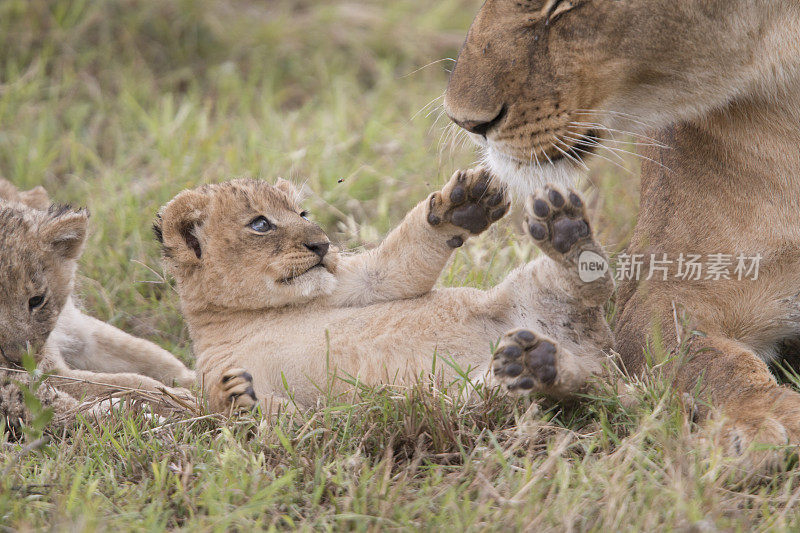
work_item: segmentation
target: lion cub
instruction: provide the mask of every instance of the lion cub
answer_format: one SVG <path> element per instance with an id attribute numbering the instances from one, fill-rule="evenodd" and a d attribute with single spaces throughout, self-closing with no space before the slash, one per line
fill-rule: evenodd
<path id="1" fill-rule="evenodd" d="M 609 272 L 590 284 L 579 281 L 577 261 L 581 252 L 590 251 L 605 259 L 602 249 L 593 237 L 579 196 L 552 185 L 527 203 L 528 228 L 545 255 L 511 273 L 502 283 L 488 291 L 465 288 L 432 289 L 454 249 L 507 214 L 509 204 L 504 190 L 492 187 L 489 173 L 481 169 L 456 173 L 443 189 L 415 207 L 377 249 L 347 256 L 334 249 L 324 231 L 306 218 L 293 185 L 281 179 L 274 187 L 257 180 L 240 179 L 184 191 L 161 209 L 154 229 L 163 244 L 165 267 L 176 279 L 182 307 L 194 345 L 200 379 L 213 410 L 252 406 L 258 397 L 267 409 L 289 401 L 283 379 L 298 406 L 313 406 L 332 371 L 353 376 L 368 385 L 386 383 L 407 384 L 431 369 L 434 356 L 452 358 L 459 367 L 488 371 L 491 347 L 500 341 L 493 363 L 494 375 L 511 390 L 532 391 L 563 398 L 581 390 L 591 375 L 602 370 L 603 352 L 613 342 L 602 308 L 614 286 Z"/>
<path id="2" fill-rule="evenodd" d="M 58 411 L 73 409 L 77 404 L 76 398 L 101 396 L 116 388 L 157 390 L 168 385 L 190 386 L 195 380 L 194 372 L 188 369 L 170 353 L 147 341 L 133 337 L 112 326 L 81 313 L 74 304 L 72 294 L 75 269 L 87 235 L 88 214 L 84 211 L 50 205 L 46 192 L 40 187 L 28 192 L 20 192 L 6 180 L 0 179 L 0 337 L 0 367 L 8 367 L 19 363 L 24 352 L 34 351 L 39 370 L 56 375 L 57 391 L 47 388 L 47 400 Z M 0 413 L 15 418 L 24 412 L 20 393 L 7 390 L 24 375 L 4 369 L 0 377 Z M 192 398 L 185 389 L 172 389 L 173 393 L 184 398 Z"/>

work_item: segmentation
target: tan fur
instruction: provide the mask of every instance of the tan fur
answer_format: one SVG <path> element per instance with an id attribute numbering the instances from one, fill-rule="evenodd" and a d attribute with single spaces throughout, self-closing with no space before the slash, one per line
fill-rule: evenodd
<path id="1" fill-rule="evenodd" d="M 0 292 L 3 296 L 0 300 L 0 366 L 18 365 L 25 351 L 34 352 L 39 370 L 58 376 L 58 393 L 53 399 L 54 406 L 72 409 L 75 399 L 67 400 L 65 394 L 76 398 L 101 396 L 120 388 L 156 390 L 171 385 L 190 386 L 194 381 L 194 374 L 168 352 L 147 341 L 137 338 L 80 312 L 75 305 L 72 296 L 76 263 L 83 249 L 87 233 L 88 217 L 85 211 L 56 206 L 41 209 L 50 204 L 43 188 L 21 193 L 7 181 L 0 179 Z M 0 404 L 0 409 L 7 414 L 23 409 L 20 405 Z M 189 392 L 183 389 L 171 389 L 176 395 L 191 399 Z M 10 393 L 9 397 L 19 397 L 19 393 Z M 7 378 L 4 383 L 14 385 Z"/>
<path id="2" fill-rule="evenodd" d="M 16 428 L 28 425 L 32 422 L 32 414 L 26 404 L 23 389 L 30 390 L 31 383 L 30 376 L 24 373 L 10 371 L 0 368 L 0 420 L 5 422 L 6 427 Z M 80 410 L 80 403 L 74 398 L 48 383 L 43 383 L 35 390 L 35 396 L 41 402 L 42 407 L 53 411 L 54 417 L 49 426 L 51 430 L 58 431 L 70 425 L 75 421 L 74 414 Z"/>
<path id="3" fill-rule="evenodd" d="M 656 145 L 645 152 L 639 222 L 629 252 L 677 257 L 681 253 L 760 253 L 764 256 L 758 281 L 625 283 L 620 289 L 617 345 L 629 371 L 642 371 L 647 338 L 656 328 L 671 350 L 687 338 L 680 324 L 684 317 L 704 336 L 691 339 L 689 360 L 677 368 L 677 386 L 687 392 L 700 388 L 729 418 L 731 449 L 741 453 L 752 441 L 800 444 L 800 395 L 778 386 L 765 365 L 781 355 L 795 356 L 800 337 L 800 214 L 800 153 L 797 148 L 800 131 L 800 4 L 795 0 L 598 0 L 546 1 L 488 0 L 475 20 L 451 78 L 446 99 L 448 114 L 463 126 L 487 134 L 474 136 L 487 149 L 487 158 L 500 178 L 526 189 L 540 179 L 574 175 L 576 166 L 567 156 L 550 163 L 560 147 L 576 159 L 591 152 L 612 159 L 618 131 L 657 130 Z M 503 117 L 486 126 L 503 109 Z M 547 18 L 551 8 L 562 13 Z"/>
<path id="4" fill-rule="evenodd" d="M 301 217 L 296 193 L 286 181 L 274 187 L 256 180 L 238 180 L 182 192 L 161 210 L 155 231 L 162 236 L 166 269 L 174 275 L 198 360 L 198 374 L 214 410 L 250 405 L 257 396 L 266 407 L 276 408 L 287 401 L 284 378 L 294 401 L 301 406 L 313 406 L 334 373 L 356 377 L 362 384 L 407 384 L 431 370 L 434 354 L 438 355 L 441 369 L 451 378 L 455 372 L 441 360 L 451 358 L 462 370 L 473 369 L 480 378 L 487 372 L 491 346 L 512 328 L 534 328 L 536 339 L 552 339 L 555 345 L 544 384 L 537 381 L 537 364 L 501 375 L 501 381 L 513 389 L 568 397 L 583 388 L 591 376 L 582 369 L 600 371 L 604 359 L 600 352 L 612 343 L 602 307 L 614 285 L 609 276 L 588 285 L 579 281 L 574 263 L 578 250 L 589 249 L 602 253 L 585 222 L 582 207 L 558 209 L 537 222 L 553 228 L 559 222 L 584 231 L 571 241 L 568 253 L 555 252 L 548 237 L 540 244 L 548 255 L 518 269 L 496 287 L 487 291 L 464 288 L 432 289 L 453 251 L 471 234 L 479 233 L 508 211 L 503 192 L 490 186 L 487 172 L 481 170 L 456 173 L 445 187 L 414 208 L 378 248 L 361 254 L 343 254 L 332 248 L 322 258 L 308 249 L 308 243 L 329 243 L 323 230 Z M 261 216 L 271 221 L 270 231 L 259 234 L 249 226 Z M 509 368 L 505 351 L 495 367 L 503 372 Z M 336 381 L 334 391 L 341 391 L 346 384 Z M 557 228 L 552 233 L 573 238 Z"/>

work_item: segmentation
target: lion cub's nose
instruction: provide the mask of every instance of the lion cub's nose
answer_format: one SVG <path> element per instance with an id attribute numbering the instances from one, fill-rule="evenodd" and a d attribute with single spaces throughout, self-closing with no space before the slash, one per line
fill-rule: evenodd
<path id="1" fill-rule="evenodd" d="M 322 258 L 327 254 L 329 250 L 330 244 L 329 242 L 319 242 L 315 243 L 304 243 L 305 247 L 316 254 L 321 258 Z"/>

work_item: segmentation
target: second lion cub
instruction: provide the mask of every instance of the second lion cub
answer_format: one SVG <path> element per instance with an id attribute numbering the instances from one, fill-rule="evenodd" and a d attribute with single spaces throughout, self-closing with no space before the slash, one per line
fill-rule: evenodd
<path id="1" fill-rule="evenodd" d="M 465 288 L 432 289 L 454 249 L 504 216 L 510 206 L 504 190 L 492 187 L 487 170 L 458 171 L 444 187 L 414 208 L 377 249 L 347 256 L 334 249 L 323 230 L 305 218 L 293 185 L 281 179 L 274 187 L 262 181 L 241 179 L 184 191 L 161 209 L 154 229 L 163 243 L 166 269 L 174 276 L 197 359 L 197 372 L 214 410 L 251 406 L 259 399 L 267 406 L 277 406 L 287 401 L 284 378 L 296 404 L 313 406 L 331 371 L 354 376 L 367 385 L 386 383 L 407 384 L 430 369 L 435 355 L 452 358 L 460 367 L 488 371 L 491 346 L 499 343 L 492 366 L 495 376 L 511 390 L 532 391 L 563 398 L 580 391 L 591 375 L 602 370 L 603 350 L 611 347 L 612 337 L 602 309 L 614 286 L 609 273 L 590 283 L 580 281 L 576 262 L 584 250 L 606 257 L 591 232 L 580 198 L 573 192 L 551 186 L 527 201 L 526 228 L 545 255 L 515 270 L 499 285 L 488 291 Z"/>

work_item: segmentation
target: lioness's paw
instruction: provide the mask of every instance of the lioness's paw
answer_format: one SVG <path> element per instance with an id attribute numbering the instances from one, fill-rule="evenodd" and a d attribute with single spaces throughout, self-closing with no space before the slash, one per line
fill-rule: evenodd
<path id="1" fill-rule="evenodd" d="M 525 223 L 526 229 L 539 247 L 549 255 L 558 254 L 568 254 L 580 243 L 589 243 L 594 239 L 584 208 L 584 203 L 575 191 L 549 184 L 543 189 L 539 190 L 527 199 L 525 207 Z"/>
<path id="2" fill-rule="evenodd" d="M 555 342 L 525 329 L 520 329 L 508 333 L 503 337 L 493 355 L 491 366 L 495 377 L 511 392 L 524 392 L 545 391 L 556 383 L 558 376 L 559 347 Z"/>
<path id="3" fill-rule="evenodd" d="M 741 463 L 747 471 L 762 473 L 767 473 L 779 470 L 784 465 L 789 454 L 789 447 L 790 439 L 788 430 L 781 422 L 774 418 L 768 416 L 728 420 L 722 429 L 722 434 L 726 451 L 730 456 L 739 457 Z"/>
<path id="4" fill-rule="evenodd" d="M 501 219 L 509 211 L 510 201 L 504 187 L 491 185 L 491 175 L 486 168 L 456 171 L 442 190 L 431 195 L 427 219 L 431 225 L 445 230 L 452 229 L 466 230 L 467 234 L 460 232 L 453 235 L 448 244 L 454 248 L 462 245 L 465 237 L 471 234 L 476 235 L 483 232 L 493 223 Z"/>
<path id="5" fill-rule="evenodd" d="M 253 387 L 253 380 L 252 375 L 245 370 L 240 368 L 228 370 L 221 378 L 221 390 L 224 409 L 235 411 L 253 409 L 256 405 L 258 400 Z"/>

